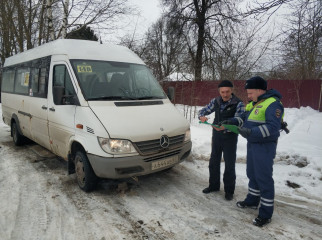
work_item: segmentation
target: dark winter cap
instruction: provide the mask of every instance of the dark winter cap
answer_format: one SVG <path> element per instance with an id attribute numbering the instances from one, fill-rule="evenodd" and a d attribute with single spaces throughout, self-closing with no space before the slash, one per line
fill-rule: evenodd
<path id="1" fill-rule="evenodd" d="M 233 87 L 233 84 L 228 80 L 224 80 L 220 82 L 218 86 L 218 88 L 225 87 Z"/>
<path id="2" fill-rule="evenodd" d="M 256 77 L 253 77 L 247 80 L 245 85 L 245 89 L 259 89 L 266 90 L 267 88 L 267 81 L 262 78 L 258 76 L 254 76 Z"/>

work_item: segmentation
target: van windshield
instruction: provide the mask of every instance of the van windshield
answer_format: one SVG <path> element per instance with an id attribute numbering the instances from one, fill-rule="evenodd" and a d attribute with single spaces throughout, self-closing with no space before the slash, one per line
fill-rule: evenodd
<path id="1" fill-rule="evenodd" d="M 71 60 L 72 65 L 86 100 L 127 100 L 164 99 L 166 96 L 163 90 L 148 68 L 143 65 L 128 63 L 111 62 L 88 60 Z"/>

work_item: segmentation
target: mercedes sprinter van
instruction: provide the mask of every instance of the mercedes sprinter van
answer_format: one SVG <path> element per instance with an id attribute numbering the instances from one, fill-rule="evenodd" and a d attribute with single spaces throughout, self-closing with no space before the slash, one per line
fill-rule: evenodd
<path id="1" fill-rule="evenodd" d="M 99 43 L 94 41 L 59 39 L 21 53 L 6 59 L 3 70 L 2 79 L 1 94 L 3 121 L 11 127 L 11 133 L 15 145 L 22 145 L 27 137 L 67 161 L 69 173 L 76 173 L 78 183 L 81 189 L 88 192 L 95 188 L 98 178 L 118 179 L 148 174 L 172 167 L 187 158 L 191 150 L 190 127 L 188 122 L 173 105 L 144 62 L 135 54 L 126 47 Z"/>

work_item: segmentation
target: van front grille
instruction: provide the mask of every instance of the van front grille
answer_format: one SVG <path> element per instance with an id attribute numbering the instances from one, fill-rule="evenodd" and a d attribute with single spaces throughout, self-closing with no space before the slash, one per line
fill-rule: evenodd
<path id="1" fill-rule="evenodd" d="M 162 148 L 160 144 L 160 139 L 151 140 L 149 141 L 135 142 L 135 144 L 142 155 L 147 155 L 160 152 L 165 150 L 169 151 L 168 150 L 172 149 L 177 148 L 183 145 L 184 137 L 184 135 L 177 135 L 179 136 L 169 137 L 169 146 L 166 148 Z"/>

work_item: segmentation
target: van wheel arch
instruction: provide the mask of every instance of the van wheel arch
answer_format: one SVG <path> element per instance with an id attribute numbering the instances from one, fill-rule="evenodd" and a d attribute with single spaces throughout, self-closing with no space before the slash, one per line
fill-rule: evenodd
<path id="1" fill-rule="evenodd" d="M 86 152 L 83 146 L 79 142 L 75 141 L 74 141 L 71 146 L 71 150 L 72 160 L 75 161 L 75 155 L 77 151 L 81 151 L 85 153 L 86 153 Z"/>
<path id="2" fill-rule="evenodd" d="M 95 189 L 96 186 L 98 181 L 98 178 L 94 172 L 91 165 L 89 161 L 85 150 L 81 144 L 77 142 L 76 142 L 72 144 L 72 156 L 78 184 L 81 189 L 86 192 L 89 192 Z"/>
<path id="3" fill-rule="evenodd" d="M 82 145 L 79 142 L 75 141 L 74 141 L 71 146 L 70 151 L 68 155 L 68 174 L 72 174 L 75 173 L 75 155 L 77 151 L 83 151 L 84 153 L 86 152 Z"/>
<path id="4" fill-rule="evenodd" d="M 24 144 L 26 139 L 22 134 L 20 129 L 19 122 L 18 120 L 18 122 L 14 119 L 12 119 L 11 122 L 11 136 L 13 137 L 13 141 L 16 146 L 20 146 Z"/>

